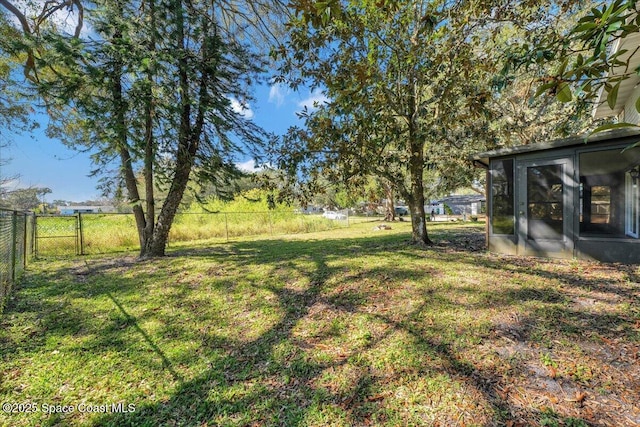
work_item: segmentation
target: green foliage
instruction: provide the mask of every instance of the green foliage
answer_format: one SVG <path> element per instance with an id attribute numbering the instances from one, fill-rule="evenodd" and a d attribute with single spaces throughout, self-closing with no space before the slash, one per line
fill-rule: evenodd
<path id="1" fill-rule="evenodd" d="M 496 71 L 494 60 L 476 48 L 489 28 L 476 23 L 485 11 L 471 3 L 439 4 L 420 1 L 383 3 L 351 1 L 316 4 L 301 1 L 292 3 L 299 15 L 290 21 L 291 41 L 281 52 L 283 78 L 289 78 L 294 86 L 303 81 L 323 89 L 330 102 L 302 113 L 306 128 L 291 128 L 279 150 L 273 153 L 273 162 L 309 187 L 314 187 L 319 177 L 351 187 L 364 187 L 367 175 L 386 179 L 416 212 L 423 211 L 425 184 L 435 193 L 458 187 L 471 181 L 475 171 L 466 159 L 471 152 L 491 145 L 495 138 L 489 123 L 492 117 L 490 84 Z M 427 242 L 426 230 L 420 230 L 425 218 L 423 213 L 413 218 L 416 227 L 413 240 Z"/>
<path id="2" fill-rule="evenodd" d="M 277 53 L 282 61 L 281 72 L 294 86 L 304 83 L 323 89 L 329 102 L 301 113 L 306 127 L 291 129 L 273 155 L 273 163 L 296 178 L 296 184 L 315 189 L 320 178 L 354 189 L 366 186 L 367 175 L 386 179 L 407 203 L 419 207 L 424 194 L 433 197 L 483 180 L 482 174 L 467 161 L 472 153 L 491 148 L 536 142 L 566 135 L 582 128 L 587 111 L 584 106 L 564 105 L 557 107 L 553 103 L 535 98 L 535 82 L 551 68 L 565 69 L 568 65 L 540 50 L 541 66 L 516 69 L 510 66 L 508 48 L 519 43 L 551 36 L 572 24 L 578 5 L 572 2 L 533 4 L 524 2 L 481 3 L 471 2 L 435 3 L 423 1 L 338 1 L 313 3 L 299 1 L 292 3 L 298 15 L 290 21 L 291 41 Z M 557 97 L 566 103 L 572 99 L 571 89 L 566 85 L 557 90 Z"/>
<path id="3" fill-rule="evenodd" d="M 233 2 L 210 3 L 205 1 L 153 0 L 147 2 L 102 0 L 93 3 L 85 18 L 91 25 L 91 34 L 85 37 L 72 37 L 51 27 L 42 28 L 36 35 L 26 31 L 23 38 L 16 38 L 14 46 L 28 51 L 39 92 L 47 104 L 52 123 L 49 132 L 72 147 L 91 152 L 97 167 L 94 173 L 103 176 L 102 188 L 107 192 L 121 192 L 124 187 L 128 201 L 135 215 L 141 243 L 141 254 L 162 255 L 173 218 L 179 207 L 190 179 L 202 184 L 213 183 L 214 190 L 223 188 L 240 175 L 233 163 L 238 154 L 258 153 L 269 136 L 233 105 L 238 102 L 245 106 L 252 100 L 251 88 L 263 71 L 264 62 L 255 49 L 246 45 L 245 35 L 263 22 L 253 18 L 268 5 L 238 5 Z M 139 165 L 142 170 L 142 192 L 133 167 Z M 167 189 L 160 202 L 156 204 L 155 189 Z M 32 43 L 36 48 L 26 48 L 24 43 Z"/>
<path id="4" fill-rule="evenodd" d="M 541 427 L 587 427 L 589 424 L 582 419 L 570 417 L 563 419 L 552 409 L 546 407 L 542 412 L 540 422 Z"/>
<path id="5" fill-rule="evenodd" d="M 638 71 L 630 68 L 630 60 L 637 56 L 637 46 L 625 44 L 626 39 L 640 32 L 640 17 L 638 13 L 638 5 L 635 1 L 618 0 L 611 2 L 603 2 L 591 7 L 581 9 L 586 11 L 579 14 L 579 20 L 566 31 L 534 35 L 512 45 L 513 58 L 509 66 L 514 65 L 518 68 L 523 66 L 528 67 L 535 63 L 539 64 L 552 60 L 561 61 L 561 65 L 554 74 L 549 74 L 540 80 L 540 84 L 536 96 L 546 93 L 553 95 L 561 102 L 594 102 L 601 96 L 611 110 L 615 108 L 621 83 L 629 78 L 638 75 Z M 640 100 L 635 107 L 640 111 Z M 623 46 L 614 51 L 614 45 Z"/>
<path id="6" fill-rule="evenodd" d="M 556 362 L 555 362 L 550 354 L 545 352 L 540 354 L 540 360 L 544 366 L 549 367 L 557 368 L 558 366 Z"/>
<path id="7" fill-rule="evenodd" d="M 242 212 L 246 213 L 255 212 L 266 212 L 270 210 L 277 211 L 292 211 L 291 207 L 284 203 L 278 203 L 274 204 L 269 201 L 274 197 L 273 193 L 262 189 L 255 188 L 250 190 L 245 191 L 235 196 L 232 200 L 228 201 L 217 198 L 210 200 L 203 204 L 192 205 L 188 212 L 192 213 L 201 212 Z"/>
<path id="8" fill-rule="evenodd" d="M 21 210 L 34 210 L 39 207 L 42 208 L 43 198 L 45 195 L 51 193 L 51 189 L 47 188 L 29 188 L 25 189 L 20 189 L 9 191 L 5 191 L 0 194 L 0 207 L 8 209 Z"/>
<path id="9" fill-rule="evenodd" d="M 31 105 L 33 98 L 25 86 L 18 79 L 15 71 L 21 59 L 20 55 L 13 49 L 11 41 L 18 37 L 15 30 L 7 20 L 4 14 L 0 12 L 0 127 L 15 132 L 29 129 L 36 124 L 31 122 L 29 115 L 33 113 L 34 109 Z M 7 138 L 4 131 L 0 138 Z M 7 142 L 0 139 L 0 145 Z"/>
<path id="10" fill-rule="evenodd" d="M 16 32 L 0 9 L 0 130 L 0 198 L 6 198 L 6 185 L 18 176 L 4 176 L 3 166 L 9 162 L 4 150 L 11 142 L 12 136 L 20 133 L 29 131 L 38 126 L 31 119 L 34 109 L 31 104 L 34 100 L 33 95 L 19 78 L 16 69 L 22 57 L 12 49 L 11 42 L 17 37 Z M 4 206 L 7 205 L 1 201 Z"/>

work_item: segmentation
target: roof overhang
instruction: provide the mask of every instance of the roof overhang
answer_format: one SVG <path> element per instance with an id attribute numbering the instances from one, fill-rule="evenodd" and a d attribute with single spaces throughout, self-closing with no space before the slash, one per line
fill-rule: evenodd
<path id="1" fill-rule="evenodd" d="M 626 103 L 636 87 L 640 84 L 640 77 L 635 71 L 640 65 L 640 37 L 640 33 L 632 33 L 624 38 L 618 39 L 612 47 L 612 52 L 617 52 L 621 50 L 628 50 L 618 58 L 627 64 L 625 66 L 615 67 L 612 72 L 613 76 L 621 76 L 629 73 L 629 78 L 621 81 L 616 102 L 613 109 L 608 105 L 607 98 L 607 94 L 602 87 L 596 100 L 592 114 L 594 119 L 602 119 L 614 116 L 618 116 L 624 108 Z"/>
<path id="2" fill-rule="evenodd" d="M 475 154 L 470 158 L 476 166 L 481 166 L 486 167 L 492 158 L 513 156 L 516 155 L 563 148 L 582 145 L 592 145 L 600 143 L 606 143 L 621 139 L 637 137 L 637 141 L 630 140 L 629 143 L 640 142 L 640 129 L 636 128 L 622 128 L 590 134 L 577 136 L 540 143 L 511 147 L 507 147 Z"/>

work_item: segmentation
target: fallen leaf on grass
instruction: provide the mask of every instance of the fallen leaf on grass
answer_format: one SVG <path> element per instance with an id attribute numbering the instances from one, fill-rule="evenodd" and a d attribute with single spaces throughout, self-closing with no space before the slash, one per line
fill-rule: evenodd
<path id="1" fill-rule="evenodd" d="M 600 335 L 599 336 L 599 337 L 603 342 L 612 347 L 616 345 L 616 342 L 613 340 L 608 339 Z"/>
<path id="2" fill-rule="evenodd" d="M 503 401 L 507 400 L 510 391 L 511 391 L 510 387 L 506 386 L 508 387 L 497 387 L 496 390 L 498 394 Z"/>
<path id="3" fill-rule="evenodd" d="M 576 390 L 575 397 L 572 399 L 565 399 L 570 402 L 583 403 L 587 396 L 587 394 L 583 392 L 577 391 Z"/>
<path id="4" fill-rule="evenodd" d="M 378 395 L 371 396 L 366 398 L 366 399 L 368 402 L 372 402 L 381 400 L 385 399 L 385 395 L 383 394 L 376 394 Z"/>

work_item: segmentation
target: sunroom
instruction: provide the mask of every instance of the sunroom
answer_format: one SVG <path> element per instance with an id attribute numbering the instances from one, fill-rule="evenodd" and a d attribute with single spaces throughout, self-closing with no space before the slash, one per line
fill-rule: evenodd
<path id="1" fill-rule="evenodd" d="M 487 242 L 490 251 L 507 254 L 565 258 L 584 258 L 611 262 L 640 263 L 640 147 L 633 146 L 640 141 L 640 131 L 627 129 L 600 133 L 587 138 L 583 136 L 480 153 L 474 156 L 474 161 L 487 169 L 487 197 L 488 209 Z"/>

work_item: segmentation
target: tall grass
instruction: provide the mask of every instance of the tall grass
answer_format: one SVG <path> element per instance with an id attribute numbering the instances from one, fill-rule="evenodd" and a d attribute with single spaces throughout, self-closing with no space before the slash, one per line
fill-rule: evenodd
<path id="1" fill-rule="evenodd" d="M 264 212 L 246 212 L 194 213 L 188 213 L 177 216 L 170 233 L 170 242 L 179 242 L 213 239 L 227 239 L 242 236 L 292 234 L 327 230 L 338 227 L 343 227 L 347 225 L 347 221 L 332 221 L 317 215 L 306 215 L 296 214 L 290 211 L 268 211 Z"/>
<path id="2" fill-rule="evenodd" d="M 296 214 L 290 205 L 270 203 L 266 192 L 254 189 L 243 193 L 231 201 L 211 200 L 204 205 L 194 204 L 185 211 L 176 215 L 169 236 L 169 245 L 179 242 L 194 242 L 210 240 L 228 240 L 244 236 L 284 235 L 322 231 L 349 226 L 349 220 L 328 220 L 319 215 Z M 37 229 L 37 256 L 51 256 L 80 254 L 100 254 L 114 252 L 134 251 L 139 249 L 139 239 L 133 214 L 102 214 L 82 214 L 79 218 L 75 216 L 43 216 L 38 218 Z"/>
<path id="3" fill-rule="evenodd" d="M 177 215 L 172 227 L 169 238 L 171 242 L 184 242 L 213 239 L 230 239 L 235 237 L 250 236 L 292 234 L 322 231 L 348 226 L 348 220 L 329 220 L 317 215 L 308 215 L 298 214 L 292 211 L 273 210 L 271 211 L 199 213 L 185 213 Z"/>
<path id="4" fill-rule="evenodd" d="M 139 249 L 139 242 L 134 215 L 132 214 L 84 214 L 81 216 L 82 224 L 82 254 L 95 254 L 112 252 L 117 251 L 130 251 Z"/>
<path id="5" fill-rule="evenodd" d="M 348 220 L 328 220 L 319 215 L 309 215 L 297 214 L 292 211 L 275 210 L 271 211 L 198 213 L 181 213 L 176 216 L 169 235 L 169 244 L 180 242 L 193 242 L 209 240 L 229 240 L 237 237 L 294 234 L 321 231 L 348 226 Z M 39 217 L 37 224 L 37 256 L 69 256 L 77 253 L 88 254 L 99 254 L 115 252 L 134 251 L 139 249 L 138 235 L 133 214 L 82 214 L 79 221 L 75 216 L 61 217 Z"/>

